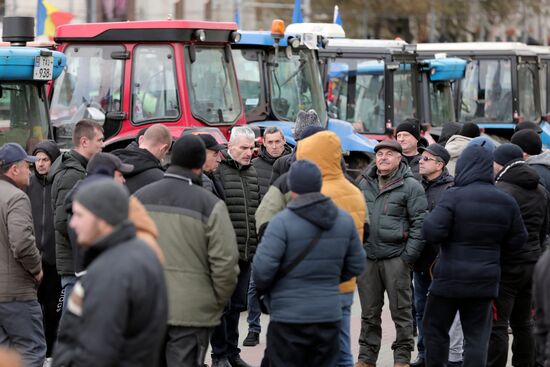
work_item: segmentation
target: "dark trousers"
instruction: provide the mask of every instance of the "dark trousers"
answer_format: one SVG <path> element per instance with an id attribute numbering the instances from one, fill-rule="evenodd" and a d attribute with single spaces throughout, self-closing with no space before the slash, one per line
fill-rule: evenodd
<path id="1" fill-rule="evenodd" d="M 50 357 L 52 353 L 54 344 L 57 338 L 57 332 L 63 306 L 63 301 L 61 298 L 61 282 L 55 265 L 49 265 L 43 262 L 42 266 L 44 274 L 42 281 L 38 289 L 38 300 L 42 308 L 43 316 L 44 331 L 46 340 L 47 350 L 46 356 Z"/>
<path id="2" fill-rule="evenodd" d="M 340 344 L 339 340 L 340 330 L 340 322 L 308 324 L 295 324 L 275 322 L 270 322 L 267 333 L 267 344 L 265 354 L 261 366 L 266 367 L 333 367 L 337 365 L 339 354 Z"/>
<path id="3" fill-rule="evenodd" d="M 165 357 L 167 367 L 203 367 L 212 328 L 188 327 L 183 327 L 169 326 L 166 334 Z"/>
<path id="4" fill-rule="evenodd" d="M 512 354 L 512 366 L 534 366 L 535 347 L 534 343 L 532 310 L 532 279 L 535 264 L 522 264 L 520 265 L 502 267 L 498 298 L 494 302 L 494 313 L 493 324 L 489 347 L 487 367 L 505 367 L 507 362 L 509 342 L 508 337 L 508 324 L 512 329 L 513 333 Z"/>
<path id="5" fill-rule="evenodd" d="M 399 257 L 389 259 L 374 261 L 367 259 L 366 270 L 358 279 L 358 288 L 362 310 L 362 319 L 359 343 L 359 360 L 367 363 L 376 364 L 381 344 L 382 334 L 381 318 L 384 301 L 384 293 L 387 292 L 389 301 L 391 316 L 396 328 L 396 339 L 392 345 L 394 361 L 409 364 L 411 353 L 414 349 L 412 307 L 411 274 L 409 266 Z"/>
<path id="6" fill-rule="evenodd" d="M 488 347 L 491 330 L 492 314 L 492 298 L 449 298 L 429 294 L 427 301 L 424 316 L 424 338 L 426 362 L 426 366 L 433 367 L 446 367 L 449 355 L 449 331 L 458 310 L 459 311 L 465 340 L 463 367 L 480 367 L 486 365 Z"/>
<path id="7" fill-rule="evenodd" d="M 423 359 L 425 358 L 424 336 L 423 319 L 427 297 L 429 287 L 431 283 L 430 275 L 414 271 L 413 273 L 414 285 L 413 289 L 415 310 L 416 323 L 418 330 L 418 337 L 417 342 L 418 356 Z"/>
<path id="8" fill-rule="evenodd" d="M 214 328 L 211 340 L 212 352 L 212 358 L 219 359 L 240 354 L 240 348 L 238 347 L 239 331 L 238 332 L 240 312 L 247 310 L 247 296 L 250 277 L 251 267 L 250 263 L 239 260 L 239 266 L 240 270 L 236 287 L 230 299 L 230 303 L 225 309 L 221 320 L 221 324 Z"/>

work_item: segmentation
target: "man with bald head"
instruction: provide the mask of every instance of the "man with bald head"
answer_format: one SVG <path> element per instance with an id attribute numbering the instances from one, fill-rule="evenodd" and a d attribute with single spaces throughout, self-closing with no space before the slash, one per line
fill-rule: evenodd
<path id="1" fill-rule="evenodd" d="M 164 175 L 164 170 L 162 164 L 172 144 L 172 137 L 168 128 L 161 124 L 157 124 L 148 128 L 143 135 L 138 138 L 138 142 L 133 142 L 125 148 L 113 151 L 113 154 L 117 155 L 124 163 L 131 164 L 136 168 L 131 173 L 125 174 L 126 184 L 131 194 L 132 194 L 142 187 L 156 181 L 160 180 Z"/>

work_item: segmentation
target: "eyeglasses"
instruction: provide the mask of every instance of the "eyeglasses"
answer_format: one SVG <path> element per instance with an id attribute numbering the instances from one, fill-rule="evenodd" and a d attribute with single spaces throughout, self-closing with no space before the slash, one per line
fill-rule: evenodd
<path id="1" fill-rule="evenodd" d="M 424 161 L 429 161 L 431 160 L 435 162 L 442 162 L 442 161 L 436 158 L 432 158 L 427 156 L 421 156 L 421 160 Z"/>

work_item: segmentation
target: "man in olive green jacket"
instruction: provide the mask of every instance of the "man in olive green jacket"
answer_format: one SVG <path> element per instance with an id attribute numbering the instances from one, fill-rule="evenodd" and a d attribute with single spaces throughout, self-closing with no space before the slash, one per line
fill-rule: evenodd
<path id="1" fill-rule="evenodd" d="M 374 148 L 376 156 L 376 164 L 371 166 L 360 176 L 359 185 L 367 204 L 370 221 L 370 230 L 365 246 L 367 257 L 367 269 L 358 280 L 358 287 L 362 308 L 362 318 L 358 367 L 371 367 L 376 365 L 381 341 L 381 316 L 384 299 L 384 292 L 388 293 L 391 314 L 396 328 L 396 339 L 392 346 L 394 353 L 394 367 L 408 366 L 414 345 L 413 333 L 411 275 L 412 266 L 420 254 L 424 246 L 422 226 L 427 206 L 427 202 L 423 187 L 414 177 L 409 167 L 402 161 L 401 146 L 395 141 L 386 141 L 380 143 Z"/>
<path id="2" fill-rule="evenodd" d="M 202 140 L 194 135 L 188 135 L 176 140 L 172 152 L 172 164 L 161 180 L 146 186 L 136 192 L 135 196 L 144 204 L 159 230 L 158 242 L 166 257 L 165 270 L 168 288 L 169 304 L 168 328 L 166 337 L 165 356 L 167 366 L 202 366 L 213 327 L 219 324 L 222 313 L 235 287 L 239 270 L 236 238 L 225 203 L 201 186 L 201 174 L 206 155 L 206 149 Z"/>

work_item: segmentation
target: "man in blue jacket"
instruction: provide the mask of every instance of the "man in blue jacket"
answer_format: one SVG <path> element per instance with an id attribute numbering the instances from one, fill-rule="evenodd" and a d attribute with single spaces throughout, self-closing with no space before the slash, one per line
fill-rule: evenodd
<path id="1" fill-rule="evenodd" d="M 274 217 L 268 225 L 254 259 L 252 272 L 257 289 L 267 291 L 269 296 L 270 322 L 267 334 L 267 348 L 262 366 L 279 367 L 306 366 L 336 366 L 339 357 L 341 309 L 339 283 L 363 273 L 366 257 L 352 217 L 334 204 L 330 198 L 321 194 L 322 178 L 320 170 L 312 161 L 299 160 L 292 165 L 288 175 L 288 182 L 293 198 L 288 207 Z M 301 261 L 280 280 L 278 274 L 303 253 L 318 235 L 318 241 Z"/>
<path id="2" fill-rule="evenodd" d="M 491 309 L 493 300 L 497 297 L 500 274 L 500 259 L 501 249 L 517 249 L 525 243 L 527 236 L 518 205 L 512 197 L 495 188 L 493 181 L 493 154 L 483 146 L 470 144 L 459 157 L 456 167 L 455 186 L 447 190 L 434 209 L 426 216 L 423 226 L 424 237 L 428 243 L 441 243 L 440 255 L 434 269 L 432 282 L 424 314 L 424 339 L 426 350 L 426 366 L 446 366 L 448 361 L 449 341 L 448 331 L 459 310 L 465 339 L 464 356 L 464 367 L 478 367 L 486 364 L 492 317 Z"/>

